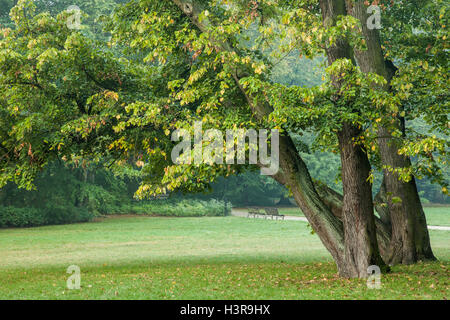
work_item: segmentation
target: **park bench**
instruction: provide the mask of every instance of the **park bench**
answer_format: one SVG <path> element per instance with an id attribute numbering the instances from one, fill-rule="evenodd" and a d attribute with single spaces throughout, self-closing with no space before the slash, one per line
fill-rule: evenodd
<path id="1" fill-rule="evenodd" d="M 270 217 L 274 219 L 282 218 L 284 221 L 285 216 L 280 214 L 277 208 L 265 208 L 253 207 L 249 207 L 248 210 L 248 218 L 252 217 L 256 218 L 260 216 L 260 217 L 264 217 L 266 219 Z"/>
<path id="2" fill-rule="evenodd" d="M 265 213 L 260 211 L 262 209 L 258 207 L 249 207 L 248 210 L 248 218 L 252 217 L 257 218 L 258 216 L 262 216 L 266 214 Z"/>
<path id="3" fill-rule="evenodd" d="M 150 200 L 165 200 L 169 198 L 169 195 L 167 194 L 160 194 L 162 195 L 157 195 L 150 198 Z"/>
<path id="4" fill-rule="evenodd" d="M 264 208 L 266 216 L 266 218 L 270 216 L 271 218 L 272 216 L 272 220 L 276 218 L 277 221 L 278 219 L 281 218 L 284 220 L 285 216 L 279 213 L 279 212 L 277 208 Z"/>

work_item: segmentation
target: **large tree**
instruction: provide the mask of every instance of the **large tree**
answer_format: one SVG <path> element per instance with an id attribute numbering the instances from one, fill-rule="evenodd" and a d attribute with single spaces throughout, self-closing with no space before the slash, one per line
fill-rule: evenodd
<path id="1" fill-rule="evenodd" d="M 347 277 L 367 277 L 367 267 L 373 263 L 385 269 L 380 254 L 389 263 L 409 263 L 421 258 L 433 258 L 423 213 L 412 176 L 415 169 L 428 168 L 439 178 L 438 153 L 444 159 L 447 145 L 444 138 L 430 135 L 414 141 L 402 127 L 405 108 L 413 108 L 413 118 L 421 118 L 447 135 L 447 109 L 434 106 L 446 102 L 445 81 L 434 76 L 435 70 L 446 79 L 446 68 L 436 56 L 446 51 L 440 37 L 433 49 L 437 52 L 431 57 L 420 56 L 422 63 L 437 69 L 421 72 L 416 78 L 426 87 L 415 94 L 401 76 L 416 61 L 405 59 L 393 79 L 371 66 L 375 60 L 362 58 L 368 54 L 384 58 L 381 44 L 372 45 L 371 38 L 380 36 L 376 31 L 366 32 L 364 19 L 355 8 L 365 9 L 365 3 L 340 1 L 166 1 L 134 0 L 124 5 L 115 14 L 108 27 L 114 38 L 108 45 L 89 39 L 79 31 L 67 29 L 67 12 L 55 18 L 46 13 L 35 15 L 32 2 L 21 0 L 11 13 L 16 27 L 4 30 L 0 43 L 1 127 L 0 182 L 11 180 L 29 188 L 35 173 L 52 160 L 102 159 L 112 164 L 143 166 L 144 181 L 136 195 L 143 197 L 175 190 L 201 191 L 220 176 L 227 176 L 243 170 L 239 165 L 174 165 L 169 157 L 174 145 L 170 136 L 172 130 L 183 128 L 193 133 L 193 122 L 202 121 L 203 129 L 275 128 L 280 130 L 280 172 L 272 177 L 289 188 L 311 225 L 335 260 L 340 274 Z M 341 154 L 343 197 L 324 184 L 313 181 L 291 135 L 312 131 L 318 137 L 316 144 Z M 291 52 L 311 58 L 326 55 L 328 64 L 323 85 L 314 87 L 287 86 L 271 81 L 271 68 Z M 376 203 L 381 218 L 374 216 L 371 185 L 372 169 L 369 160 L 385 170 L 385 192 L 378 195 L 383 201 Z M 399 38 L 390 39 L 393 53 L 398 54 L 413 46 L 417 32 L 409 32 L 411 46 L 400 44 Z M 403 158 L 402 163 L 386 161 L 386 148 Z M 414 168 L 406 156 L 424 156 L 427 161 Z M 422 103 L 427 89 L 437 100 L 424 107 Z M 414 232 L 414 245 L 402 235 Z M 386 136 L 379 136 L 381 130 L 388 132 Z M 393 6 L 392 15 L 398 14 Z"/>

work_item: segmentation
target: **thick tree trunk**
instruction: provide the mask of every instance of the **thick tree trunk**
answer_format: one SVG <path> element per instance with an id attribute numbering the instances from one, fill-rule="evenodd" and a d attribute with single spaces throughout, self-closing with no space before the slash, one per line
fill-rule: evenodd
<path id="1" fill-rule="evenodd" d="M 408 182 L 401 181 L 396 173 L 385 170 L 386 198 L 390 215 L 390 219 L 392 231 L 392 235 L 387 263 L 392 264 L 411 264 L 421 260 L 435 259 L 430 244 L 429 235 L 425 215 L 423 210 L 414 178 Z M 384 164 L 390 167 L 397 168 L 402 168 L 410 166 L 411 164 L 408 158 L 398 155 L 398 150 L 392 141 L 382 141 L 387 139 L 382 136 L 379 140 L 380 152 Z M 380 132 L 381 136 L 389 134 L 384 128 Z"/>
<path id="2" fill-rule="evenodd" d="M 387 263 L 392 264 L 402 263 L 407 264 L 415 263 L 420 260 L 435 259 L 431 248 L 426 219 L 420 199 L 414 177 L 408 182 L 399 181 L 398 174 L 384 170 L 386 194 L 390 195 L 388 199 L 388 210 L 390 214 L 390 222 L 392 230 L 392 236 Z M 377 29 L 369 30 L 367 26 L 367 8 L 363 1 L 359 0 L 355 1 L 347 0 L 348 13 L 358 19 L 361 23 L 363 35 L 366 41 L 367 50 L 361 51 L 355 50 L 355 56 L 362 71 L 376 73 L 384 77 L 389 83 L 395 72 L 388 67 L 383 55 L 379 33 Z M 390 168 L 405 168 L 411 165 L 410 158 L 398 154 L 398 148 L 395 144 L 390 132 L 386 128 L 381 128 L 378 133 L 379 137 L 378 141 L 382 163 Z M 390 90 L 388 84 L 384 90 Z M 400 202 L 391 200 L 399 198 Z M 397 126 L 401 126 L 400 119 Z M 386 213 L 386 209 L 382 210 Z"/>
<path id="3" fill-rule="evenodd" d="M 377 241 L 372 194 L 372 186 L 369 180 L 371 168 L 367 154 L 361 145 L 355 143 L 362 131 L 350 123 L 343 123 L 342 128 L 338 135 L 341 156 L 343 191 L 344 195 L 342 213 L 342 219 L 344 226 L 344 241 L 345 247 L 344 251 L 345 269 L 341 272 L 348 277 L 366 277 L 368 266 L 377 265 L 382 269 L 386 269 L 380 254 Z M 331 26 L 335 24 L 338 16 L 346 14 L 345 1 L 320 0 L 320 4 L 324 26 Z M 351 48 L 345 39 L 338 39 L 334 45 L 326 49 L 329 65 L 340 59 L 346 58 L 354 61 Z M 335 79 L 334 84 L 338 89 L 340 85 L 339 79 Z"/>
<path id="4" fill-rule="evenodd" d="M 372 186 L 369 180 L 371 168 L 366 152 L 361 146 L 356 144 L 354 141 L 362 132 L 349 124 L 345 123 L 341 132 L 339 132 L 338 136 L 342 162 L 342 178 L 344 191 L 343 214 L 342 213 L 345 235 L 345 251 L 346 267 L 345 274 L 350 277 L 364 277 L 367 273 L 367 268 L 372 265 L 376 265 L 383 269 L 384 263 L 379 252 L 376 234 L 373 203 L 372 196 Z"/>

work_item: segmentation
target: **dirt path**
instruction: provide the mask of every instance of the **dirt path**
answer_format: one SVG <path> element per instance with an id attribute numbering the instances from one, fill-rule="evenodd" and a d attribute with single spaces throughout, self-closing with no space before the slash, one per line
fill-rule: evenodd
<path id="1" fill-rule="evenodd" d="M 244 217 L 246 218 L 248 214 L 246 210 L 240 209 L 234 210 L 233 208 L 232 213 L 232 215 L 235 216 L 240 217 Z M 299 221 L 308 222 L 308 220 L 304 217 L 289 216 L 285 216 L 285 220 L 290 221 Z M 450 231 L 450 227 L 440 226 L 428 226 L 429 231 L 430 230 L 433 230 Z"/>

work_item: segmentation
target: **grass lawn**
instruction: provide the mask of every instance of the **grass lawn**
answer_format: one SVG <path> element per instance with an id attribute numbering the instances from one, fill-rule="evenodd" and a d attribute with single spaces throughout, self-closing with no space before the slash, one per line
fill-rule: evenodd
<path id="1" fill-rule="evenodd" d="M 426 214 L 427 220 L 428 225 L 437 226 L 450 226 L 450 206 L 443 206 L 441 207 L 425 207 L 424 210 Z M 292 216 L 304 216 L 302 212 L 299 208 L 292 207 L 290 208 L 282 208 L 278 210 L 282 214 Z"/>
<path id="2" fill-rule="evenodd" d="M 450 226 L 450 207 L 425 207 L 424 210 L 426 214 L 427 220 L 428 225 L 439 226 Z"/>
<path id="3" fill-rule="evenodd" d="M 130 217 L 126 218 L 110 218 L 103 221 L 92 223 L 24 229 L 0 229 L 0 299 L 408 299 L 449 299 L 450 231 L 431 231 L 432 245 L 440 262 L 394 267 L 391 274 L 382 276 L 382 290 L 368 290 L 365 280 L 349 280 L 336 278 L 336 266 L 316 235 L 311 235 L 307 223 L 294 221 L 274 221 L 233 217 L 217 218 L 164 218 Z M 66 285 L 67 275 L 66 270 L 69 265 L 78 265 L 81 269 L 81 290 L 67 290 Z"/>

